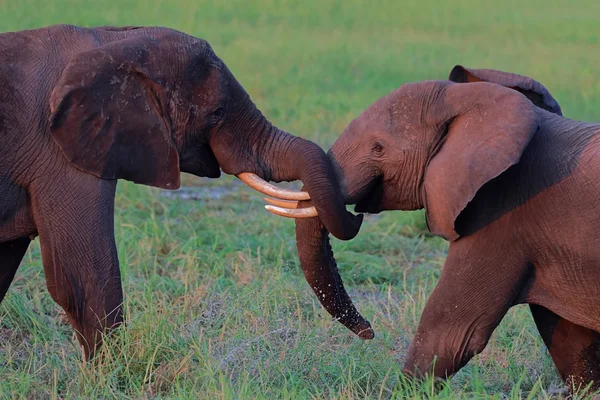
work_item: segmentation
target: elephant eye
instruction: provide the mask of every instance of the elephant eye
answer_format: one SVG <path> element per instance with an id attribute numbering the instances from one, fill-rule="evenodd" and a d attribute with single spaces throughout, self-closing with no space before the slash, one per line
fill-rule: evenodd
<path id="1" fill-rule="evenodd" d="M 211 113 L 211 118 L 213 123 L 217 123 L 222 120 L 225 115 L 225 112 L 223 108 L 221 107 L 219 107 Z"/>
<path id="2" fill-rule="evenodd" d="M 372 147 L 371 151 L 373 155 L 378 157 L 382 156 L 384 152 L 383 145 L 379 142 L 375 142 Z"/>

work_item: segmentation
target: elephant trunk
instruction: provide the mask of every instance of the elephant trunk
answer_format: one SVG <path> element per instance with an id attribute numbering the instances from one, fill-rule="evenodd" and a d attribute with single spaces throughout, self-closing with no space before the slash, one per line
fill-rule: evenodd
<path id="1" fill-rule="evenodd" d="M 230 107 L 230 117 L 225 125 L 220 128 L 220 132 L 211 136 L 209 145 L 224 173 L 238 175 L 244 173 L 254 173 L 264 180 L 278 182 L 285 181 L 302 180 L 325 227 L 338 239 L 349 240 L 356 236 L 362 223 L 363 215 L 355 216 L 347 211 L 341 191 L 330 161 L 324 151 L 313 142 L 294 136 L 272 125 L 252 102 L 249 96 L 228 69 L 222 72 L 227 75 L 233 102 Z"/>
<path id="2" fill-rule="evenodd" d="M 330 243 L 327 230 L 322 224 L 319 218 L 296 219 L 296 241 L 301 268 L 306 279 L 322 305 L 332 316 L 362 339 L 373 339 L 374 333 L 370 324 L 356 309 L 346 291 L 339 273 Z M 299 202 L 299 207 L 306 207 L 310 206 L 310 201 Z"/>
<path id="3" fill-rule="evenodd" d="M 258 158 L 263 164 L 262 178 L 276 182 L 289 181 L 300 179 L 304 184 L 304 189 L 308 192 L 322 222 L 326 229 L 337 238 L 341 240 L 349 240 L 355 237 L 359 230 L 363 219 L 363 215 L 354 215 L 346 210 L 343 196 L 331 162 L 321 148 L 311 141 L 297 137 L 268 124 L 261 146 L 255 150 Z"/>

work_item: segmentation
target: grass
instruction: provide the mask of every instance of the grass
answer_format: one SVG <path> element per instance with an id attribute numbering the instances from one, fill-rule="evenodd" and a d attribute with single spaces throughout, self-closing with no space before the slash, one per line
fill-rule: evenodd
<path id="1" fill-rule="evenodd" d="M 118 186 L 115 227 L 125 292 L 126 327 L 106 344 L 97 367 L 83 364 L 71 329 L 46 291 L 37 240 L 31 247 L 5 300 L 0 305 L 0 396 L 7 398 L 180 398 L 184 399 L 315 398 L 550 398 L 563 386 L 525 306 L 512 308 L 484 350 L 435 395 L 431 381 L 418 385 L 404 380 L 400 370 L 426 300 L 436 282 L 445 257 L 446 242 L 427 235 L 422 213 L 390 213 L 368 217 L 359 236 L 351 242 L 332 241 L 342 275 L 358 308 L 372 322 L 377 335 L 373 341 L 363 343 L 327 316 L 303 279 L 296 256 L 293 222 L 265 213 L 260 197 L 229 176 L 215 181 L 186 176 L 179 192 L 166 192 L 121 181 Z M 544 83 L 559 101 L 566 117 L 598 121 L 600 82 L 598 75 L 600 33 L 598 1 L 505 1 L 501 2 L 408 0 L 404 1 L 289 1 L 125 0 L 118 2 L 83 2 L 72 0 L 0 1 L 0 31 L 19 30 L 57 23 L 85 25 L 165 25 L 207 39 L 268 117 L 280 127 L 329 147 L 346 125 L 373 101 L 407 81 L 445 78 L 456 63 L 471 67 L 500 69 L 532 76 Z"/>

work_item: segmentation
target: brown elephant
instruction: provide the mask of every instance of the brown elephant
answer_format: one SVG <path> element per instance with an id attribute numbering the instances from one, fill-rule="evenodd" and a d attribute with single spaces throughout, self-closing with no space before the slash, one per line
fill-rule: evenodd
<path id="1" fill-rule="evenodd" d="M 559 372 L 566 382 L 600 385 L 600 197 L 600 125 L 564 119 L 557 102 L 540 83 L 523 76 L 490 70 L 470 70 L 456 65 L 450 75 L 450 80 L 409 83 L 377 101 L 352 121 L 329 151 L 348 204 L 356 204 L 355 211 L 375 213 L 385 210 L 412 210 L 424 208 L 429 231 L 450 241 L 448 254 L 439 282 L 427 302 L 404 367 L 405 372 L 419 377 L 433 370 L 434 376 L 444 378 L 456 372 L 485 347 L 492 333 L 512 305 L 528 303 L 535 322 Z M 350 301 L 338 288 L 339 278 L 325 229 L 317 217 L 296 221 L 297 245 L 303 270 L 319 284 L 314 286 L 324 307 L 335 316 L 343 316 Z M 354 321 L 341 318 L 343 324 L 355 331 Z M 302 211 L 309 216 L 318 212 L 309 208 Z M 285 215 L 291 213 L 279 207 L 276 212 Z"/>
<path id="2" fill-rule="evenodd" d="M 101 332 L 122 323 L 122 289 L 113 229 L 114 198 L 117 178 L 167 189 L 178 189 L 181 171 L 203 177 L 216 178 L 223 172 L 237 176 L 260 191 L 286 198 L 312 199 L 325 226 L 339 239 L 351 239 L 358 231 L 363 218 L 347 212 L 330 162 L 323 150 L 314 143 L 291 135 L 273 126 L 260 112 L 226 66 L 215 54 L 207 42 L 174 30 L 158 27 L 104 27 L 91 29 L 62 25 L 26 31 L 0 34 L 0 211 L 0 300 L 4 297 L 31 240 L 39 235 L 47 287 L 52 297 L 66 312 L 87 357 L 91 357 L 101 340 Z M 309 196 L 279 189 L 267 183 L 300 179 L 305 183 Z"/>

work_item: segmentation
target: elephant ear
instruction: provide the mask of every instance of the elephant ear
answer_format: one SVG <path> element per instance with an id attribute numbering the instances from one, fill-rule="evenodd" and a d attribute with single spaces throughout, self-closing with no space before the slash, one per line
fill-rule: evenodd
<path id="1" fill-rule="evenodd" d="M 469 69 L 457 64 L 450 73 L 449 80 L 458 83 L 485 82 L 498 84 L 518 91 L 527 97 L 533 103 L 537 106 L 548 111 L 556 114 L 562 116 L 562 111 L 558 103 L 546 88 L 539 82 L 531 78 L 521 75 L 488 69 Z"/>
<path id="2" fill-rule="evenodd" d="M 79 169 L 104 179 L 122 179 L 167 189 L 176 189 L 180 186 L 179 155 L 174 144 L 170 125 L 165 117 L 160 87 L 156 78 L 155 63 L 149 62 L 157 45 L 148 38 L 134 37 L 107 44 L 77 55 L 69 61 L 51 95 L 50 102 L 51 115 L 50 124 L 51 135 L 58 144 L 67 160 Z"/>
<path id="3" fill-rule="evenodd" d="M 519 161 L 524 150 L 537 130 L 539 125 L 534 105 L 518 92 L 493 84 L 481 82 L 469 84 L 448 84 L 441 99 L 432 112 L 437 113 L 441 125 L 446 126 L 445 136 L 440 139 L 442 143 L 437 153 L 433 155 L 425 171 L 424 179 L 425 203 L 427 222 L 431 232 L 450 241 L 458 239 L 459 235 L 455 229 L 455 220 L 485 183 L 493 179 Z"/>

